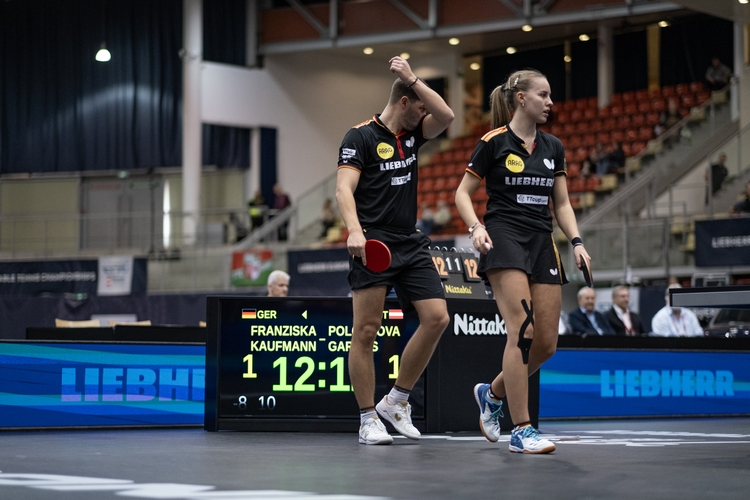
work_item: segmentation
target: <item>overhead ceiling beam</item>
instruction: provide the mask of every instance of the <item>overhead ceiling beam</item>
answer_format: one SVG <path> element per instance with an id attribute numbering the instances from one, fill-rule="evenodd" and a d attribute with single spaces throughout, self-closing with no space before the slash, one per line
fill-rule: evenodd
<path id="1" fill-rule="evenodd" d="M 425 30 L 430 28 L 428 21 L 422 18 L 405 4 L 399 0 L 389 0 L 389 2 L 397 8 L 421 29 Z"/>
<path id="2" fill-rule="evenodd" d="M 315 18 L 307 7 L 303 5 L 297 0 L 286 0 L 289 5 L 296 11 L 312 26 L 320 33 L 321 37 L 327 38 L 330 36 L 329 29 L 321 23 Z"/>
<path id="3" fill-rule="evenodd" d="M 523 17 L 517 18 L 483 22 L 462 25 L 440 26 L 430 29 L 422 29 L 371 34 L 340 36 L 334 39 L 281 42 L 260 45 L 259 51 L 265 55 L 335 48 L 430 39 L 433 38 L 450 37 L 518 29 L 527 22 Z M 633 15 L 639 15 L 680 10 L 682 6 L 668 2 L 659 2 L 629 6 L 625 5 L 605 8 L 597 8 L 543 15 L 534 18 L 534 25 L 538 27 L 588 21 L 597 21 Z"/>
<path id="4" fill-rule="evenodd" d="M 499 2 L 503 4 L 505 6 L 517 17 L 519 17 L 523 15 L 523 9 L 519 8 L 512 0 L 499 0 Z"/>

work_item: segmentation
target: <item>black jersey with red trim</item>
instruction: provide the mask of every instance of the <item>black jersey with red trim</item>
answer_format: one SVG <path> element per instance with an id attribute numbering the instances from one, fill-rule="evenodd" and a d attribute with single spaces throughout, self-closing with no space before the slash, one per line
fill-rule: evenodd
<path id="1" fill-rule="evenodd" d="M 486 187 L 488 195 L 487 210 L 484 218 L 485 224 L 494 221 L 511 225 L 519 229 L 528 229 L 544 231 L 552 231 L 552 219 L 549 206 L 555 176 L 567 175 L 563 144 L 556 137 L 538 130 L 532 152 L 527 152 L 523 142 L 507 125 L 491 131 L 482 137 L 472 155 L 467 171 L 482 179 L 486 177 Z"/>
<path id="2" fill-rule="evenodd" d="M 417 212 L 417 150 L 428 141 L 423 134 L 423 118 L 414 130 L 400 132 L 396 134 L 389 130 L 377 115 L 370 119 L 350 129 L 343 139 L 339 152 L 338 168 L 351 168 L 360 172 L 360 177 L 354 195 L 358 218 L 363 228 L 368 229 L 376 227 L 399 232 L 410 232 L 415 228 Z"/>

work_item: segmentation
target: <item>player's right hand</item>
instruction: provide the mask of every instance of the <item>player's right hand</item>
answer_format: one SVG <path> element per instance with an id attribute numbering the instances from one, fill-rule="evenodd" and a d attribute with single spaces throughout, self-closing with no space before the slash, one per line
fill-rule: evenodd
<path id="1" fill-rule="evenodd" d="M 347 247 L 350 255 L 354 257 L 358 257 L 362 259 L 363 265 L 366 265 L 365 247 L 366 239 L 364 236 L 363 232 L 360 230 L 350 232 L 347 241 Z"/>

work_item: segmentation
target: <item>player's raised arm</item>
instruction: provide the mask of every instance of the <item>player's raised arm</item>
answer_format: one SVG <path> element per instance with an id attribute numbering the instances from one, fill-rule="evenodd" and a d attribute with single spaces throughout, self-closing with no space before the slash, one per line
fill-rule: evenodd
<path id="1" fill-rule="evenodd" d="M 450 107 L 446 104 L 442 97 L 433 90 L 415 75 L 407 61 L 400 57 L 396 56 L 390 60 L 390 68 L 407 86 L 413 90 L 424 104 L 426 111 L 430 114 L 424 119 L 423 130 L 424 136 L 429 139 L 434 138 L 447 129 L 454 119 L 454 114 Z"/>

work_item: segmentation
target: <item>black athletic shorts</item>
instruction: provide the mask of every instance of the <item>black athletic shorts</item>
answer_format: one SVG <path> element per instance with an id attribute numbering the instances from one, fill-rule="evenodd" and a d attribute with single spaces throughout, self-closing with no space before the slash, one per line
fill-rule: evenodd
<path id="1" fill-rule="evenodd" d="M 440 278 L 434 265 L 429 251 L 430 239 L 423 233 L 416 230 L 410 234 L 401 234 L 390 232 L 380 229 L 370 229 L 365 231 L 365 238 L 381 240 L 389 249 L 392 257 L 391 265 L 386 271 L 378 273 L 369 270 L 362 263 L 361 259 L 355 257 L 350 260 L 350 269 L 348 280 L 352 290 L 356 290 L 385 285 L 387 289 L 394 288 L 401 306 L 405 310 L 411 310 L 413 301 L 436 298 L 444 299 L 444 292 Z"/>
<path id="2" fill-rule="evenodd" d="M 486 271 L 492 269 L 506 269 L 510 268 L 519 269 L 526 272 L 532 282 L 562 285 L 568 283 L 559 254 L 551 233 L 526 230 L 519 230 L 504 224 L 489 222 L 486 229 L 493 243 L 493 248 L 485 255 L 480 255 L 478 274 L 487 281 Z"/>

